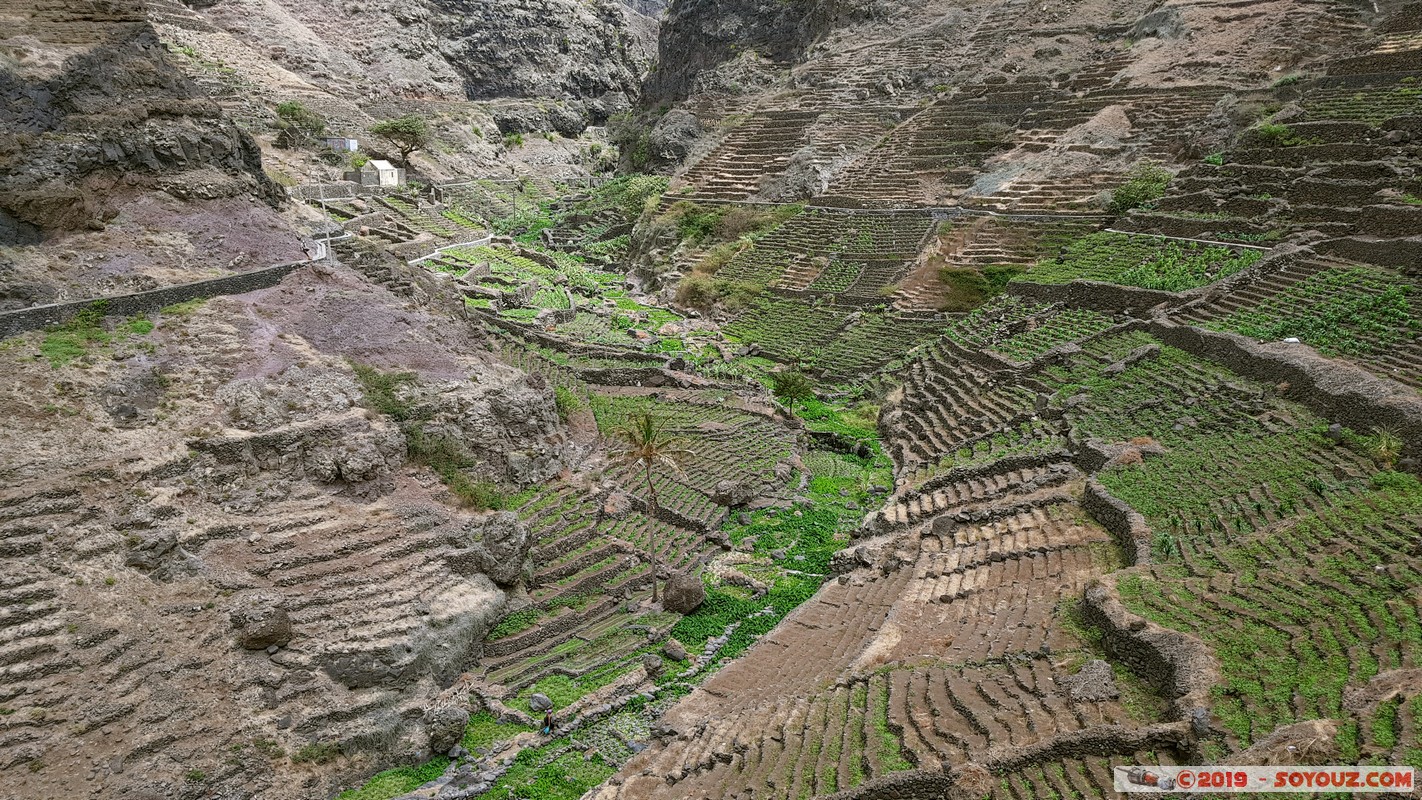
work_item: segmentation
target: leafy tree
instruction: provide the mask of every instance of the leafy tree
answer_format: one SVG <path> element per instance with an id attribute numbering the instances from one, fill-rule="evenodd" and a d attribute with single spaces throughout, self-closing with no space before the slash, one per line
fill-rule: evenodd
<path id="1" fill-rule="evenodd" d="M 624 423 L 612 432 L 620 446 L 610 454 L 614 461 L 642 469 L 645 481 L 647 494 L 647 516 L 654 521 L 657 507 L 657 493 L 653 478 L 653 470 L 661 467 L 677 477 L 685 477 L 681 464 L 692 453 L 681 447 L 681 440 L 667 432 L 668 418 L 642 412 L 630 416 Z M 658 569 L 658 547 L 654 527 L 649 527 L 648 549 L 650 553 L 652 573 L 652 602 L 659 602 L 657 577 Z"/>
<path id="2" fill-rule="evenodd" d="M 380 121 L 370 127 L 370 133 L 386 141 L 399 152 L 402 166 L 409 167 L 409 155 L 418 150 L 426 148 L 432 140 L 432 131 L 426 119 L 417 115 L 411 114 L 395 119 Z"/>
<path id="3" fill-rule="evenodd" d="M 307 146 L 325 131 L 326 121 L 318 114 L 297 101 L 287 101 L 278 105 L 276 111 L 278 132 L 276 143 L 278 147 L 287 148 Z"/>
<path id="4" fill-rule="evenodd" d="M 772 391 L 776 397 L 786 402 L 788 412 L 793 415 L 793 405 L 797 400 L 802 401 L 815 398 L 814 385 L 808 376 L 798 371 L 787 371 L 772 375 Z"/>

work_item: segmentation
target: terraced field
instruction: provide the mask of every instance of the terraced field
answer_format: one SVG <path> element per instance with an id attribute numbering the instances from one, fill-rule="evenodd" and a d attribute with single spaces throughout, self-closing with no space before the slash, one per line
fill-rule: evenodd
<path id="1" fill-rule="evenodd" d="M 539 566 L 488 640 L 470 683 L 490 712 L 470 729 L 499 745 L 453 766 L 491 797 L 772 798 L 935 796 L 951 781 L 980 798 L 1111 798 L 1114 766 L 1274 761 L 1305 730 L 1313 760 L 1422 766 L 1418 528 L 1422 528 L 1422 486 L 1415 478 L 1422 411 L 1411 241 L 1417 234 L 1412 77 L 1368 73 L 1296 78 L 1243 94 L 1253 118 L 1221 153 L 1198 153 L 1186 141 L 1225 96 L 1218 85 L 1169 91 L 1130 85 L 1128 52 L 1114 51 L 1066 85 L 1028 76 L 982 86 L 945 87 L 916 107 L 833 116 L 871 141 L 838 161 L 804 149 L 834 136 L 814 103 L 859 96 L 808 70 L 770 106 L 727 121 L 716 144 L 644 210 L 624 243 L 612 202 L 595 192 L 522 210 L 498 223 L 513 240 L 439 254 L 425 266 L 457 276 L 475 320 L 497 335 L 503 359 L 546 377 L 588 449 L 585 463 L 519 503 Z M 686 451 L 681 471 L 654 474 L 659 508 L 650 517 L 639 472 L 604 458 L 620 424 L 646 411 L 664 420 Z M 667 572 L 699 573 L 707 599 L 686 615 L 649 605 L 653 554 Z M 1167 161 L 1172 174 L 1159 193 L 1123 211 L 1105 201 L 1140 161 Z M 803 205 L 758 203 L 807 160 L 835 174 Z M 1006 154 L 1082 160 L 1057 176 L 994 170 Z M 561 723 L 548 736 L 531 735 L 533 694 L 548 696 Z M 1003 5 L 968 40 L 1009 29 L 1028 11 Z M 814 397 L 773 397 L 785 371 L 805 373 Z M 1081 133 L 1120 113 L 1128 122 L 1117 139 Z M 727 500 L 735 483 L 751 487 L 748 501 Z M 683 307 L 688 281 L 706 292 Z M 1294 100 L 1287 125 L 1270 117 Z"/>
<path id="2" fill-rule="evenodd" d="M 1394 270 L 1362 264 L 1305 261 L 1213 302 L 1188 310 L 1181 318 L 1215 330 L 1231 331 L 1266 342 L 1295 337 L 1322 353 L 1347 359 L 1374 373 L 1418 388 L 1422 384 L 1422 320 L 1414 311 L 1415 282 Z"/>
<path id="3" fill-rule="evenodd" d="M 1218 246 L 1208 246 L 1195 242 L 1179 242 L 1161 238 L 1102 232 L 1083 237 L 1065 247 L 1057 259 L 1041 261 L 1018 280 L 1029 282 L 1057 284 L 1078 280 L 1091 280 L 1157 290 L 1177 292 L 1196 288 L 1229 277 L 1257 262 L 1263 255 L 1255 250 L 1239 250 Z"/>

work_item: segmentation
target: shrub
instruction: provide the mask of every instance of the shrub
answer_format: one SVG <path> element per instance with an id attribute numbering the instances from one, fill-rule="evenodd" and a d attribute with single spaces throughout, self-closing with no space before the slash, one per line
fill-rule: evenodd
<path id="1" fill-rule="evenodd" d="M 1255 143 L 1261 146 L 1271 147 L 1284 145 L 1286 141 L 1292 137 L 1292 131 L 1287 125 L 1271 123 L 1265 123 L 1257 126 L 1251 130 L 1251 136 Z"/>
<path id="2" fill-rule="evenodd" d="M 1203 160 L 1205 163 L 1216 166 L 1220 166 L 1224 164 L 1225 160 L 1224 154 L 1220 152 L 1216 152 L 1208 155 Z"/>
<path id="3" fill-rule="evenodd" d="M 678 285 L 675 298 L 678 303 L 684 306 L 705 310 L 711 308 L 720 298 L 717 286 L 717 281 L 708 274 L 697 272 L 684 276 Z"/>
<path id="4" fill-rule="evenodd" d="M 704 258 L 693 266 L 695 272 L 707 275 L 713 275 L 743 251 L 748 245 L 740 241 L 729 241 L 717 245 L 709 250 Z"/>
<path id="5" fill-rule="evenodd" d="M 1136 164 L 1128 173 L 1126 182 L 1114 191 L 1107 209 L 1111 214 L 1121 214 L 1132 209 L 1146 207 L 1163 196 L 1166 188 L 1173 176 L 1170 171 L 1155 163 L 1143 161 Z"/>
<path id="6" fill-rule="evenodd" d="M 340 755 L 339 746 L 333 743 L 314 743 L 303 746 L 291 757 L 292 763 L 305 763 L 324 764 L 330 762 Z"/>
<path id="7" fill-rule="evenodd" d="M 306 146 L 310 144 L 325 130 L 326 124 L 323 118 L 297 101 L 287 101 L 278 105 L 276 110 L 278 133 L 275 144 L 279 147 L 286 148 Z"/>
<path id="8" fill-rule="evenodd" d="M 370 408 L 390 416 L 397 421 L 405 421 L 412 418 L 412 411 L 405 402 L 397 398 L 396 393 L 399 387 L 414 383 L 418 379 L 414 372 L 382 372 L 372 367 L 351 362 L 351 366 L 362 386 L 365 401 Z"/>
<path id="9" fill-rule="evenodd" d="M 572 390 L 562 386 L 554 386 L 555 403 L 559 416 L 565 421 L 585 407 L 583 400 Z"/>
<path id="10" fill-rule="evenodd" d="M 488 482 L 475 481 L 463 472 L 441 473 L 447 486 L 462 506 L 478 511 L 489 510 L 503 510 L 506 505 L 504 493 L 498 485 Z"/>
<path id="11" fill-rule="evenodd" d="M 662 217 L 674 222 L 681 240 L 689 244 L 696 244 L 711 236 L 716 229 L 722 217 L 728 213 L 725 207 L 706 208 L 688 200 L 681 200 L 673 204 Z"/>
<path id="12" fill-rule="evenodd" d="M 953 312 L 972 310 L 1003 291 L 1012 278 L 1026 271 L 1023 267 L 1016 265 L 987 265 L 980 269 L 969 267 L 944 267 L 940 272 L 940 278 L 949 289 L 942 310 Z"/>
<path id="13" fill-rule="evenodd" d="M 748 234 L 759 233 L 779 223 L 781 217 L 772 209 L 762 209 L 743 207 L 735 207 L 723 214 L 716 223 L 715 232 L 718 237 L 727 240 L 736 239 Z"/>
<path id="14" fill-rule="evenodd" d="M 1390 469 L 1394 465 L 1401 454 L 1404 442 L 1396 432 L 1386 428 L 1379 427 L 1374 429 L 1370 454 L 1377 462 Z"/>

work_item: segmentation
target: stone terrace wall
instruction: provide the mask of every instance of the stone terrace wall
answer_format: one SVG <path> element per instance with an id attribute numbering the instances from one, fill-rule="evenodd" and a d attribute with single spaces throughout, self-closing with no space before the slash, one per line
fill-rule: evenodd
<path id="1" fill-rule="evenodd" d="M 1079 280 L 1066 284 L 1036 284 L 1021 282 L 1010 283 L 1007 291 L 1012 294 L 1041 302 L 1064 302 L 1074 307 L 1105 312 L 1119 312 L 1142 318 L 1149 316 L 1151 310 L 1163 304 L 1181 302 L 1183 295 L 1169 292 L 1122 286 L 1094 281 Z"/>
<path id="2" fill-rule="evenodd" d="M 1408 387 L 1375 376 L 1357 367 L 1318 355 L 1301 345 L 1272 344 L 1262 345 L 1238 334 L 1213 332 L 1160 320 L 1151 320 L 1146 329 L 1166 344 L 1222 364 L 1239 373 L 1258 380 L 1289 385 L 1288 396 L 1322 415 L 1364 433 L 1378 426 L 1390 428 L 1403 439 L 1406 454 L 1413 457 L 1422 456 L 1422 396 Z"/>
<path id="3" fill-rule="evenodd" d="M 271 287 L 278 283 L 288 274 L 309 262 L 292 262 L 230 276 L 177 285 L 143 292 L 99 298 L 93 298 L 40 306 L 0 313 L 0 339 L 26 332 L 62 324 L 97 303 L 103 303 L 105 315 L 130 316 L 152 312 L 174 304 L 222 295 L 243 293 Z"/>

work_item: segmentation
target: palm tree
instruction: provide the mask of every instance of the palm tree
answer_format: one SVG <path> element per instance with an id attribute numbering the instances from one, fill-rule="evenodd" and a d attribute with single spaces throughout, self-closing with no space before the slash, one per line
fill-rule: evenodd
<path id="1" fill-rule="evenodd" d="M 644 411 L 633 414 L 613 431 L 613 437 L 619 441 L 621 446 L 610 453 L 613 461 L 642 469 L 647 489 L 647 515 L 653 524 L 649 528 L 649 546 L 652 570 L 652 603 L 659 602 L 657 579 L 658 568 L 657 545 L 655 534 L 655 521 L 657 506 L 657 493 L 653 478 L 653 468 L 662 467 L 675 476 L 685 478 L 680 462 L 691 453 L 680 446 L 682 441 L 666 431 L 669 418 L 655 415 Z"/>
<path id="2" fill-rule="evenodd" d="M 803 401 L 815 398 L 814 384 L 809 377 L 797 370 L 771 374 L 773 394 L 786 402 L 788 413 L 793 417 L 793 405 L 798 400 Z"/>

